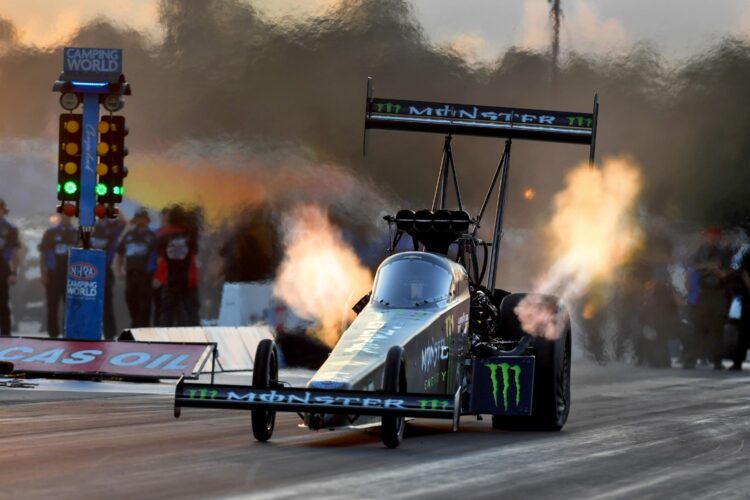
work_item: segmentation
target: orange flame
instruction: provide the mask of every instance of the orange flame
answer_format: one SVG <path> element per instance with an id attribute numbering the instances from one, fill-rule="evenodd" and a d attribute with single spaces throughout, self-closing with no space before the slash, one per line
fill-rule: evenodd
<path id="1" fill-rule="evenodd" d="M 635 202 L 641 188 L 641 171 L 631 160 L 623 158 L 605 159 L 603 169 L 590 168 L 587 164 L 582 164 L 569 173 L 566 180 L 567 186 L 554 199 L 555 213 L 546 230 L 549 242 L 551 264 L 547 272 L 539 279 L 536 288 L 540 293 L 557 295 L 563 302 L 571 303 L 579 300 L 593 283 L 607 283 L 613 279 L 617 270 L 630 259 L 642 242 L 642 234 L 632 213 Z M 521 301 L 515 310 L 524 329 L 528 333 L 555 339 L 566 325 L 560 322 L 556 305 L 530 297 Z"/>
<path id="2" fill-rule="evenodd" d="M 274 288 L 274 295 L 286 303 L 299 317 L 315 321 L 319 326 L 318 335 L 327 345 L 332 346 L 336 343 L 346 323 L 350 322 L 354 316 L 351 307 L 371 288 L 372 276 L 369 270 L 363 266 L 354 252 L 343 240 L 339 229 L 333 226 L 324 210 L 319 205 L 298 205 L 284 217 L 285 239 L 285 255 L 279 269 Z"/>

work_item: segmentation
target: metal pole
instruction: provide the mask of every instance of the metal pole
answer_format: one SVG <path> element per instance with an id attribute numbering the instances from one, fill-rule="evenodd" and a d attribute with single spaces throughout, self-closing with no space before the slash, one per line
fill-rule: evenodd
<path id="1" fill-rule="evenodd" d="M 452 150 L 450 150 L 449 153 L 450 171 L 451 169 L 453 179 L 456 196 L 459 210 L 463 210 L 462 202 L 459 185 L 457 178 L 456 168 L 453 159 Z"/>
<path id="2" fill-rule="evenodd" d="M 496 169 L 492 180 L 489 188 L 487 192 L 481 208 L 479 213 L 476 219 L 473 235 L 476 235 L 478 231 L 481 226 L 481 222 L 482 218 L 487 206 L 500 172 L 506 160 L 507 144 L 502 156 Z"/>
<path id="3" fill-rule="evenodd" d="M 506 142 L 504 154 L 505 161 L 503 165 L 501 183 L 499 189 L 496 217 L 491 252 L 491 257 L 490 266 L 488 274 L 487 288 L 494 292 L 497 272 L 503 221 L 504 209 L 506 199 L 507 191 L 508 176 L 510 164 L 510 154 L 512 141 L 509 138 Z"/>
<path id="4" fill-rule="evenodd" d="M 94 211 L 95 201 L 96 170 L 99 109 L 99 95 L 94 93 L 85 93 L 83 101 L 83 124 L 81 166 L 81 177 L 79 211 L 79 221 L 82 232 L 91 232 L 95 223 Z"/>
<path id="5" fill-rule="evenodd" d="M 435 210 L 439 208 L 444 209 L 445 207 L 447 173 L 447 159 L 450 152 L 450 147 L 451 137 L 449 134 L 445 139 L 441 161 L 441 167 L 439 173 L 435 191 L 433 199 L 432 210 Z M 438 200 L 440 200 L 441 206 L 438 208 Z"/>
<path id="6" fill-rule="evenodd" d="M 592 124 L 592 136 L 591 140 L 590 149 L 589 166 L 593 168 L 595 165 L 596 136 L 597 132 L 598 110 L 599 109 L 598 94 L 595 94 L 594 101 L 593 115 Z"/>

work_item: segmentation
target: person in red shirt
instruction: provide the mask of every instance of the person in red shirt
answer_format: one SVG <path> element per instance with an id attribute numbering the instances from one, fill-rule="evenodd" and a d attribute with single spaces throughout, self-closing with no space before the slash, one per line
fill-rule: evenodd
<path id="1" fill-rule="evenodd" d="M 160 229 L 157 235 L 157 249 L 159 257 L 154 278 L 154 288 L 159 289 L 161 296 L 161 309 L 158 324 L 163 327 L 180 326 L 199 326 L 198 280 L 196 258 L 198 252 L 197 235 L 197 228 L 188 222 L 188 214 L 184 207 L 176 205 L 169 209 L 167 216 L 168 225 Z"/>

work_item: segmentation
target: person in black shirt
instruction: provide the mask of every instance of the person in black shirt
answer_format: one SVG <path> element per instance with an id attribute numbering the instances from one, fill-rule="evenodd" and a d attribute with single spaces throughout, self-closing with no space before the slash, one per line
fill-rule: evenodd
<path id="1" fill-rule="evenodd" d="M 717 227 L 704 230 L 705 241 L 693 257 L 693 268 L 697 281 L 697 296 L 691 308 L 694 333 L 687 343 L 684 354 L 684 366 L 688 368 L 693 367 L 698 358 L 706 358 L 713 362 L 715 370 L 723 369 L 722 354 L 723 329 L 726 322 L 730 303 L 729 296 L 728 283 L 731 255 L 721 244 L 721 231 Z"/>
<path id="2" fill-rule="evenodd" d="M 19 250 L 20 246 L 17 228 L 10 224 L 5 218 L 8 211 L 5 201 L 0 198 L 0 336 L 10 336 L 11 330 L 11 318 L 9 304 L 9 287 L 15 284 L 20 261 Z"/>
<path id="3" fill-rule="evenodd" d="M 117 246 L 123 223 L 121 219 L 99 219 L 96 224 L 90 238 L 91 248 L 105 251 L 106 255 L 106 269 L 104 293 L 103 314 L 103 330 L 104 338 L 108 340 L 113 340 L 117 336 L 117 332 L 113 300 L 113 290 L 115 282 L 115 277 L 112 268 Z"/>
<path id="4" fill-rule="evenodd" d="M 150 217 L 145 209 L 139 209 L 134 215 L 132 221 L 134 227 L 125 233 L 118 244 L 115 262 L 115 270 L 118 276 L 125 279 L 126 283 L 125 296 L 131 319 L 131 327 L 136 328 L 150 326 L 153 275 L 156 267 L 156 233 L 149 228 Z"/>
<path id="5" fill-rule="evenodd" d="M 50 337 L 56 338 L 60 335 L 59 312 L 60 303 L 64 304 L 66 292 L 67 276 L 68 250 L 79 242 L 78 231 L 72 224 L 70 218 L 64 215 L 60 215 L 59 223 L 45 231 L 39 246 L 40 256 L 41 280 L 46 289 L 47 312 L 47 328 Z"/>

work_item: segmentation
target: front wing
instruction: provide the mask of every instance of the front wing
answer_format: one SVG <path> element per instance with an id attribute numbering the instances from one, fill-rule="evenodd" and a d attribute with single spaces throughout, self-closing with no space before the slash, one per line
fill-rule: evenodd
<path id="1" fill-rule="evenodd" d="M 318 389 L 314 388 L 290 388 L 281 386 L 269 388 L 254 388 L 250 386 L 242 386 L 194 383 L 186 383 L 182 380 L 177 384 L 175 396 L 175 414 L 179 415 L 179 407 L 200 407 L 255 410 L 265 410 L 283 412 L 381 416 L 388 415 L 403 417 L 455 419 L 456 409 L 460 409 L 460 392 L 453 396 L 426 394 L 390 394 L 368 391 Z"/>
<path id="2" fill-rule="evenodd" d="M 182 379 L 177 383 L 175 395 L 175 416 L 179 416 L 181 407 L 199 407 L 305 413 L 404 417 L 419 418 L 452 419 L 456 425 L 460 414 L 476 414 L 483 413 L 517 415 L 530 415 L 533 392 L 534 356 L 505 356 L 488 358 L 474 358 L 469 386 L 458 390 L 455 395 L 404 393 L 391 394 L 370 391 L 311 388 L 293 388 L 280 385 L 268 388 L 255 388 L 247 386 L 195 383 L 187 383 Z"/>

